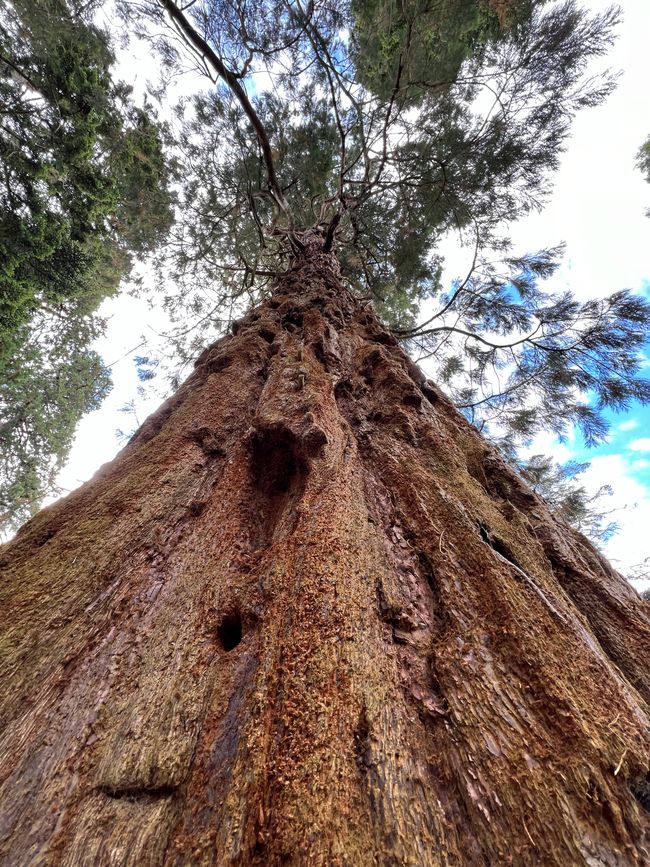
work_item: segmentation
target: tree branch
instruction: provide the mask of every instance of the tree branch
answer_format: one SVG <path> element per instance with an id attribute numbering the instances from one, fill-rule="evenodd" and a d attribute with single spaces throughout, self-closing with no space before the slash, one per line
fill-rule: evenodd
<path id="1" fill-rule="evenodd" d="M 220 77 L 224 80 L 239 103 L 250 122 L 256 134 L 262 153 L 267 173 L 269 188 L 278 207 L 283 213 L 288 214 L 288 207 L 281 188 L 274 165 L 270 143 L 267 133 L 244 88 L 233 72 L 227 68 L 221 59 L 172 0 L 157 0 L 179 28 L 183 36 L 195 51 L 207 59 Z"/>

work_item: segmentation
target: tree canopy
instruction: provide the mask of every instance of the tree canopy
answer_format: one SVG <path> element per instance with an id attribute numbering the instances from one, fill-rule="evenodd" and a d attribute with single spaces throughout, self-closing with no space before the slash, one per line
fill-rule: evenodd
<path id="1" fill-rule="evenodd" d="M 95 4 L 64 0 L 1 0 L 0 5 L 0 179 L 0 421 L 0 489 L 0 515 L 15 524 L 35 508 L 67 454 L 79 417 L 98 404 L 108 388 L 107 372 L 89 344 L 102 327 L 94 312 L 103 299 L 115 293 L 122 277 L 129 273 L 133 257 L 152 251 L 167 234 L 173 218 L 169 168 L 163 152 L 163 131 L 149 105 L 140 108 L 132 101 L 129 86 L 112 79 L 110 69 L 114 59 L 107 34 L 91 22 Z"/>
<path id="2" fill-rule="evenodd" d="M 535 454 L 524 460 L 514 456 L 513 462 L 522 475 L 534 490 L 541 495 L 553 511 L 579 530 L 593 539 L 607 540 L 616 532 L 617 526 L 616 522 L 611 520 L 612 511 L 602 508 L 603 502 L 602 498 L 613 493 L 610 485 L 603 486 L 594 494 L 590 494 L 580 482 L 580 477 L 589 466 L 588 462 L 569 461 L 563 465 L 558 465 L 549 455 Z"/>
<path id="3" fill-rule="evenodd" d="M 87 348 L 100 327 L 96 321 L 70 310 L 67 316 L 54 322 L 39 314 L 16 330 L 15 335 L 20 344 L 20 352 L 8 356 L 3 371 L 3 387 L 0 422 L 0 524 L 12 526 L 37 508 L 45 491 L 56 490 L 55 482 L 63 457 L 67 455 L 79 419 L 88 412 L 98 407 L 110 388 L 109 374 L 98 354 Z"/>
<path id="4" fill-rule="evenodd" d="M 606 298 L 580 302 L 568 291 L 549 291 L 544 283 L 558 270 L 562 248 L 515 255 L 508 246 L 507 224 L 544 204 L 576 110 L 601 103 L 615 84 L 611 74 L 594 75 L 590 66 L 610 45 L 619 13 L 615 8 L 593 17 L 572 0 L 550 4 L 465 2 L 421 4 L 335 3 L 268 2 L 252 6 L 238 0 L 203 0 L 185 9 L 171 0 L 122 5 L 132 24 L 159 48 L 169 70 L 178 74 L 190 64 L 210 85 L 179 106 L 178 148 L 184 168 L 179 220 L 161 265 L 179 291 L 166 301 L 193 339 L 186 351 L 189 358 L 212 328 L 223 326 L 234 308 L 255 300 L 290 257 L 301 229 L 322 224 L 330 244 L 335 242 L 346 278 L 355 291 L 372 300 L 384 319 L 420 358 L 426 358 L 468 417 L 481 428 L 515 442 L 546 428 L 560 435 L 576 424 L 591 444 L 605 436 L 607 425 L 601 410 L 650 399 L 650 385 L 640 374 L 640 349 L 646 339 L 649 316 L 647 303 L 627 290 Z M 455 230 L 474 253 L 471 270 L 450 287 L 441 285 L 440 239 Z M 197 330 L 188 329 L 188 310 L 195 315 Z"/>

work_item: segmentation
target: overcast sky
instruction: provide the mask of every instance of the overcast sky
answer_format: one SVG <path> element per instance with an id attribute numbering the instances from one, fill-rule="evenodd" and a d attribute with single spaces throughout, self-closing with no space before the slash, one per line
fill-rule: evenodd
<path id="1" fill-rule="evenodd" d="M 650 103 L 648 99 L 647 46 L 650 33 L 650 0 L 622 0 L 623 20 L 616 45 L 606 62 L 613 68 L 623 70 L 619 86 L 604 106 L 582 112 L 574 123 L 572 138 L 556 179 L 554 196 L 544 212 L 521 221 L 511 230 L 516 252 L 527 252 L 566 241 L 567 255 L 556 282 L 570 289 L 580 298 L 598 297 L 626 287 L 650 297 L 650 221 L 643 213 L 650 204 L 650 189 L 634 166 L 637 150 L 650 132 Z M 650 555 L 650 409 L 633 408 L 626 416 L 613 418 L 612 434 L 607 444 L 587 451 L 577 437 L 561 445 L 551 437 L 540 437 L 530 451 L 550 453 L 560 460 L 575 458 L 593 462 L 583 479 L 593 492 L 605 484 L 613 486 L 614 494 L 607 499 L 621 528 L 604 549 L 617 568 L 626 573 Z M 104 406 L 81 421 L 69 462 L 60 475 L 60 485 L 69 491 L 90 477 L 102 463 L 111 459 L 120 448 L 117 429 L 132 429 L 136 421 L 118 410 L 135 397 L 138 384 L 132 353 L 144 335 L 153 338 L 166 327 L 164 315 L 148 310 L 145 303 L 124 295 L 105 304 L 101 312 L 110 317 L 107 335 L 96 344 L 106 363 L 112 366 L 114 387 Z M 153 390 L 143 399 L 137 399 L 139 423 L 159 405 L 161 396 Z M 135 86 L 145 85 L 147 63 L 129 65 L 145 72 L 135 72 Z M 610 5 L 602 0 L 590 0 L 585 4 L 597 12 Z M 637 587 L 650 586 L 649 580 Z"/>

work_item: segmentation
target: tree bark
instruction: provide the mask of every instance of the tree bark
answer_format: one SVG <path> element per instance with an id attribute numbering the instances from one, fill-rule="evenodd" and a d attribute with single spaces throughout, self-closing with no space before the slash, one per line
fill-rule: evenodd
<path id="1" fill-rule="evenodd" d="M 81 489 L 37 514 L 0 553 L 1 680 L 0 719 L 0 864 L 60 865 L 641 865 L 650 863 L 650 608 L 583 537 L 556 518 L 407 357 L 373 314 L 342 287 L 335 257 L 309 244 L 270 298 L 198 359 L 195 371 L 118 456 Z"/>

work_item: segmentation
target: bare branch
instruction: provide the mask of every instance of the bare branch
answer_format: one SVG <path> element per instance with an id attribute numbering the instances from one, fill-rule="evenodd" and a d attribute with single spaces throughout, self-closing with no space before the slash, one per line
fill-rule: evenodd
<path id="1" fill-rule="evenodd" d="M 283 213 L 288 214 L 288 207 L 278 179 L 272 155 L 272 151 L 268 135 L 244 88 L 234 73 L 226 67 L 221 59 L 172 0 L 158 0 L 170 17 L 180 28 L 189 45 L 198 53 L 207 59 L 220 77 L 224 80 L 239 103 L 250 122 L 256 134 L 262 153 L 267 173 L 269 188 L 278 207 Z"/>

